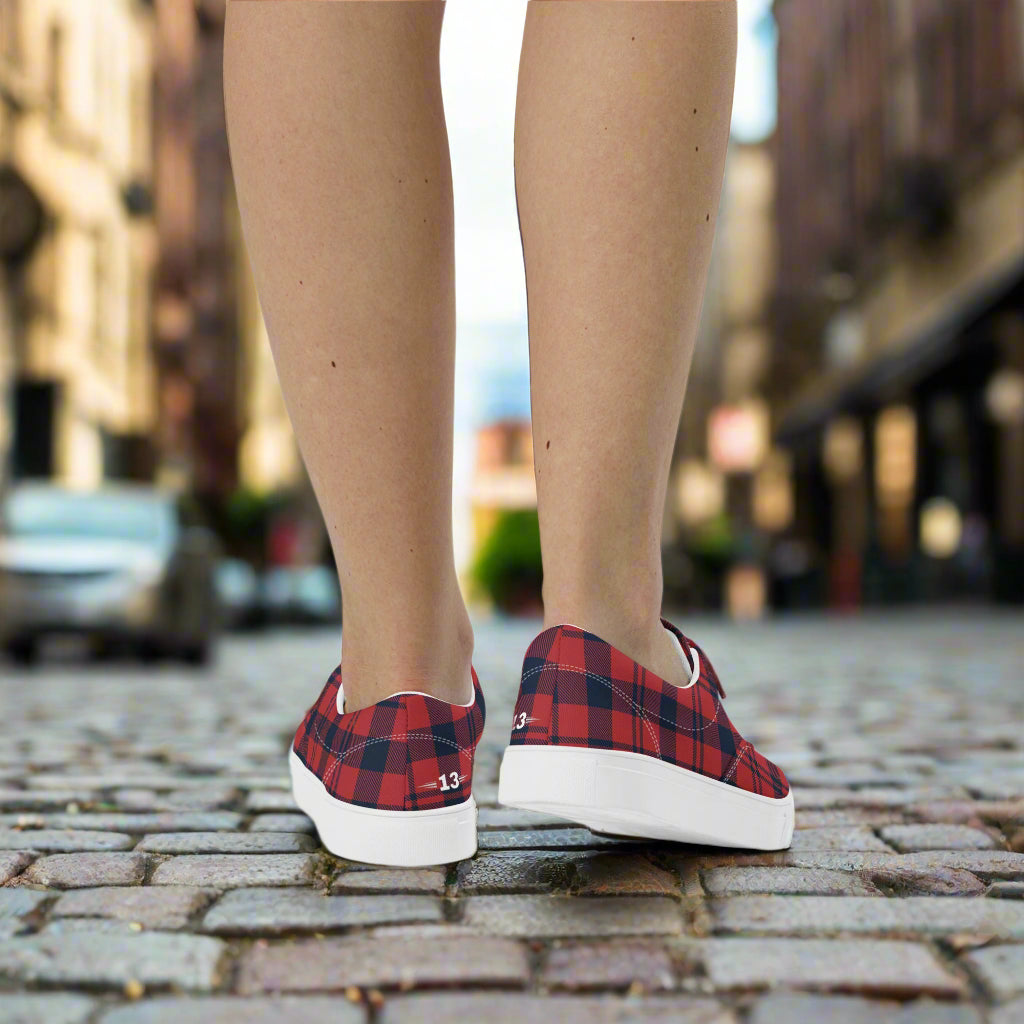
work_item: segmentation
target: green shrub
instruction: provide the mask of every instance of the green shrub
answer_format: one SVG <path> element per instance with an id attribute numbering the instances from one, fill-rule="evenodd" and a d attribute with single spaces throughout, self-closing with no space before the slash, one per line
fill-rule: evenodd
<path id="1" fill-rule="evenodd" d="M 543 573 L 538 515 L 536 509 L 500 511 L 494 527 L 482 544 L 470 569 L 470 580 L 502 610 L 511 611 L 540 601 Z"/>

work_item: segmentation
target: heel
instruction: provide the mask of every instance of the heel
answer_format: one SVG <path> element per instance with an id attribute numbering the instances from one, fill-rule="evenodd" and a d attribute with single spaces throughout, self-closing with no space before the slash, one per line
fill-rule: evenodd
<path id="1" fill-rule="evenodd" d="M 368 808 L 338 800 L 328 793 L 320 780 L 302 762 L 292 749 L 289 756 L 293 796 L 300 809 L 313 821 L 323 845 L 333 854 L 346 859 L 385 866 L 416 867 L 453 863 L 473 856 L 477 849 L 477 806 L 472 795 L 464 802 L 455 806 L 415 811 L 393 811 Z"/>

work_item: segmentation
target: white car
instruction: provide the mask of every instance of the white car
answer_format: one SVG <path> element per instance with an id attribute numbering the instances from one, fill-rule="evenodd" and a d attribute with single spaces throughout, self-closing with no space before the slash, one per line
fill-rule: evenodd
<path id="1" fill-rule="evenodd" d="M 194 518 L 188 500 L 144 484 L 109 486 L 93 491 L 78 491 L 43 483 L 24 483 L 10 488 L 0 506 L 0 643 L 12 658 L 25 664 L 35 659 L 39 641 L 49 634 L 83 634 L 109 644 L 129 644 L 144 656 L 176 655 L 195 663 L 205 662 L 210 655 L 219 619 L 214 581 L 219 546 L 215 536 Z"/>

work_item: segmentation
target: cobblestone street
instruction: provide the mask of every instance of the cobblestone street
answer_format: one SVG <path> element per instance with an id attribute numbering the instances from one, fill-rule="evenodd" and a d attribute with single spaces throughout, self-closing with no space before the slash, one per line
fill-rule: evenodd
<path id="1" fill-rule="evenodd" d="M 327 855 L 290 799 L 284 753 L 293 730 L 338 658 L 332 631 L 228 638 L 214 670 L 50 661 L 27 673 L 0 666 L 0 1024 L 279 1024 L 283 1022 L 585 1022 L 632 1021 L 692 1024 L 878 1024 L 1019 1024 L 1024 1016 L 1024 618 L 982 610 L 899 613 L 851 619 L 795 618 L 747 627 L 669 615 L 711 655 L 726 687 L 728 713 L 742 731 L 789 773 L 798 806 L 793 849 L 775 855 L 621 842 L 496 804 L 497 767 L 508 733 L 524 649 L 540 622 L 478 621 L 474 662 L 487 696 L 488 718 L 473 782 L 480 810 L 480 851 L 473 861 L 427 869 L 368 869 Z"/>

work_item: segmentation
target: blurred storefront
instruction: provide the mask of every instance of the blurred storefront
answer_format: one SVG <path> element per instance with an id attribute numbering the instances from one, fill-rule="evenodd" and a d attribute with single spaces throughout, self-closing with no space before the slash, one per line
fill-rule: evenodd
<path id="1" fill-rule="evenodd" d="M 105 476 L 135 476 L 148 472 L 154 411 L 149 338 L 151 275 L 156 253 L 151 206 L 151 153 L 152 9 L 133 0 L 86 3 L 77 0 L 0 0 L 0 375 L 4 396 L 0 418 L 0 475 L 49 477 L 80 486 L 93 485 Z"/>
<path id="2" fill-rule="evenodd" d="M 773 309 L 774 351 L 769 377 L 777 440 L 790 451 L 797 495 L 795 534 L 825 574 L 820 599 L 834 605 L 971 597 L 1024 601 L 1024 0 L 833 0 L 775 0 L 778 35 L 777 215 L 779 258 Z"/>

